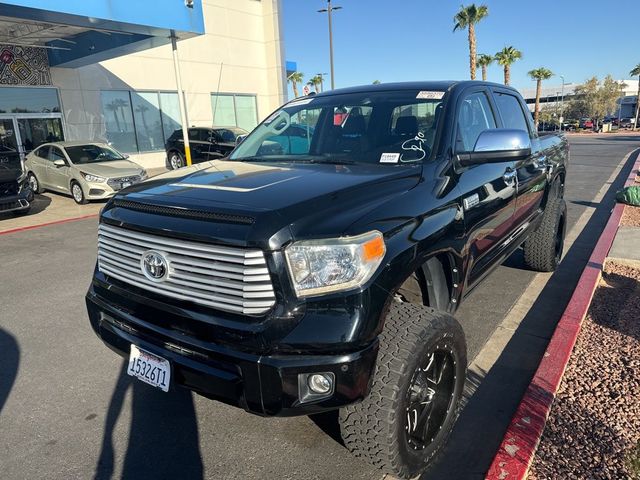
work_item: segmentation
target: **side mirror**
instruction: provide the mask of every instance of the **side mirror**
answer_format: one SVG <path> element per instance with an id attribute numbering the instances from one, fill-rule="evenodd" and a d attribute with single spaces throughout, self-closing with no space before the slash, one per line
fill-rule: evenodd
<path id="1" fill-rule="evenodd" d="M 65 161 L 61 159 L 58 159 L 53 161 L 53 165 L 57 167 L 58 168 L 64 167 L 66 166 L 66 162 Z"/>
<path id="2" fill-rule="evenodd" d="M 213 144 L 217 143 L 215 138 L 213 136 L 209 136 L 207 140 L 208 142 Z"/>
<path id="3" fill-rule="evenodd" d="M 523 130 L 511 129 L 490 129 L 482 132 L 479 136 L 472 152 L 461 153 L 457 155 L 459 161 L 461 165 L 466 166 L 485 163 L 497 163 L 524 159 L 531 155 L 531 140 L 528 132 Z"/>
<path id="4" fill-rule="evenodd" d="M 129 159 L 130 157 L 130 155 L 128 154 L 123 154 L 123 156 L 125 159 Z"/>
<path id="5" fill-rule="evenodd" d="M 247 136 L 248 135 L 238 135 L 236 138 L 236 146 L 240 144 Z"/>

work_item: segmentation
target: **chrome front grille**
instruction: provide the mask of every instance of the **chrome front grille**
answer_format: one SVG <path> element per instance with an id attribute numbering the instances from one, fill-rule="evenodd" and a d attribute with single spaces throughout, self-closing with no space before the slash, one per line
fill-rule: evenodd
<path id="1" fill-rule="evenodd" d="M 157 235 L 153 235 L 100 223 L 98 234 L 98 267 L 101 272 L 114 278 L 141 288 L 179 300 L 183 300 L 225 311 L 253 315 L 264 314 L 275 304 L 275 296 L 263 252 L 259 250 L 254 250 L 173 239 Z M 150 250 L 161 253 L 167 260 L 169 274 L 161 281 L 150 280 L 143 271 L 143 255 Z"/>
<path id="2" fill-rule="evenodd" d="M 129 183 L 133 185 L 141 181 L 141 175 L 134 175 L 132 176 L 121 177 L 108 179 L 107 183 L 111 188 L 116 189 L 120 189 L 123 183 Z"/>

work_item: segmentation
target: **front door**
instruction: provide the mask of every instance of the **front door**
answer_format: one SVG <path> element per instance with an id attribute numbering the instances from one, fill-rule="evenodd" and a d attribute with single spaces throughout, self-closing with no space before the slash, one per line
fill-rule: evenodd
<path id="1" fill-rule="evenodd" d="M 69 191 L 69 163 L 62 151 L 57 146 L 51 146 L 48 155 L 47 176 L 49 185 L 54 189 L 65 192 Z M 66 164 L 63 166 L 58 166 L 53 163 L 58 160 L 62 160 Z"/>
<path id="2" fill-rule="evenodd" d="M 460 168 L 459 188 L 467 235 L 470 260 L 468 286 L 473 287 L 494 264 L 500 260 L 508 247 L 510 235 L 513 229 L 513 219 L 516 203 L 516 164 L 512 162 L 506 162 L 478 164 Z M 487 92 L 483 87 L 464 94 L 458 105 L 455 149 L 456 155 L 473 151 L 478 138 L 483 131 L 497 128 L 497 118 Z"/>

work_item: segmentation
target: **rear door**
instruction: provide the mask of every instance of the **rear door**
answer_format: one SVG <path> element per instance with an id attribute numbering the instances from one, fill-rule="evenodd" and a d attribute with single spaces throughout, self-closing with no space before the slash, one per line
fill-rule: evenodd
<path id="1" fill-rule="evenodd" d="M 534 128 L 533 123 L 529 120 L 531 117 L 519 97 L 510 90 L 495 88 L 493 93 L 496 106 L 500 116 L 503 128 L 523 130 L 530 135 L 532 146 L 532 155 L 516 163 L 517 181 L 517 194 L 516 209 L 514 221 L 518 229 L 524 231 L 535 217 L 540 212 L 547 181 L 547 159 L 544 152 L 539 147 L 538 135 Z"/>
<path id="2" fill-rule="evenodd" d="M 503 260 L 502 253 L 506 250 L 509 238 L 513 229 L 513 218 L 516 202 L 515 163 L 510 161 L 495 163 L 483 163 L 459 168 L 459 186 L 468 239 L 469 257 L 469 275 L 467 283 L 472 288 L 494 264 Z M 484 87 L 477 87 L 464 92 L 458 102 L 454 154 L 462 154 L 473 151 L 476 142 L 482 131 L 498 128 L 497 115 L 488 90 Z"/>
<path id="3" fill-rule="evenodd" d="M 28 167 L 35 175 L 42 187 L 49 188 L 48 167 L 49 160 L 48 159 L 49 150 L 50 148 L 48 144 L 43 146 L 39 147 L 28 156 Z"/>

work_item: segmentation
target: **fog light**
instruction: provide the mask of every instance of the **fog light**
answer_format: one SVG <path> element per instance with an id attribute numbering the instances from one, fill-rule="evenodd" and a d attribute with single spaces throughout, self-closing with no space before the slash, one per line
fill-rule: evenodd
<path id="1" fill-rule="evenodd" d="M 321 394 L 325 394 L 331 391 L 332 387 L 333 379 L 327 374 L 314 374 L 309 376 L 308 383 L 309 387 L 313 393 Z"/>

